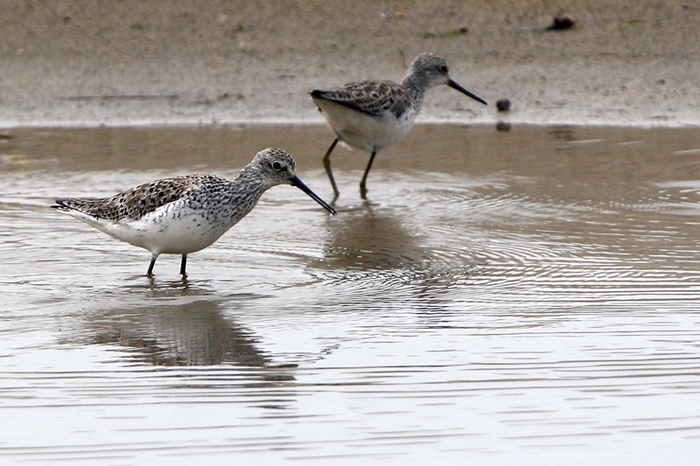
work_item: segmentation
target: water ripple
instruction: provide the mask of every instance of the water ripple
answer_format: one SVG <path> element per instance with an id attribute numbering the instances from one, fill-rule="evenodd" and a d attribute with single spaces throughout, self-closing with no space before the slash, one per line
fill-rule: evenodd
<path id="1" fill-rule="evenodd" d="M 370 201 L 357 197 L 357 185 L 366 156 L 341 149 L 334 155 L 341 192 L 337 217 L 328 217 L 314 202 L 287 186 L 271 189 L 252 213 L 212 247 L 191 256 L 188 280 L 178 277 L 178 257 L 161 257 L 154 280 L 143 277 L 149 254 L 113 240 L 48 208 L 52 198 L 68 194 L 101 196 L 147 180 L 195 170 L 233 175 L 255 150 L 284 135 L 298 145 L 300 176 L 324 197 L 331 191 L 319 162 L 326 128 L 293 129 L 96 129 L 93 137 L 81 132 L 17 133 L 13 145 L 28 137 L 26 164 L 16 163 L 0 177 L 0 288 L 4 307 L 0 319 L 0 383 L 4 426 L 0 454 L 3 460 L 40 463 L 163 464 L 228 461 L 253 462 L 452 464 L 456 461 L 480 464 L 554 464 L 580 457 L 580 464 L 651 463 L 652 452 L 662 452 L 663 463 L 688 464 L 700 433 L 700 417 L 691 409 L 700 391 L 700 312 L 700 257 L 697 253 L 699 170 L 690 152 L 700 145 L 696 131 L 575 128 L 513 128 L 508 134 L 488 128 L 438 127 L 415 128 L 406 143 L 380 155 L 370 176 Z M 217 152 L 232 147 L 248 148 L 231 160 Z"/>

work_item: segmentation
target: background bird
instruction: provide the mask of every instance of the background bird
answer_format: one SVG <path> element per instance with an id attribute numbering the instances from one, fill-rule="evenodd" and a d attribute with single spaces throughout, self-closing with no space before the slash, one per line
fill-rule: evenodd
<path id="1" fill-rule="evenodd" d="M 361 198 L 366 198 L 366 180 L 376 154 L 383 149 L 397 143 L 409 132 L 423 104 L 426 90 L 438 85 L 445 84 L 482 103 L 487 104 L 484 100 L 465 89 L 450 78 L 448 64 L 441 56 L 431 53 L 423 53 L 413 60 L 405 77 L 401 84 L 390 81 L 365 81 L 349 83 L 331 90 L 313 90 L 310 95 L 337 136 L 323 157 L 323 163 L 334 191 L 334 200 L 338 198 L 339 192 L 331 170 L 330 155 L 338 142 L 342 141 L 350 146 L 370 152 L 370 158 L 360 183 Z"/>

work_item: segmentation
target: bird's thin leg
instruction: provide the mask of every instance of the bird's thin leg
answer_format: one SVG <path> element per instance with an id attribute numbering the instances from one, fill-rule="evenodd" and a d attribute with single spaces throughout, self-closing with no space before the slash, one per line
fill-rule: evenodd
<path id="1" fill-rule="evenodd" d="M 374 149 L 369 160 L 368 164 L 366 168 L 363 176 L 360 182 L 360 191 L 362 199 L 366 199 L 367 188 L 366 187 L 366 180 L 369 172 L 373 163 L 373 161 L 377 153 L 377 149 Z"/>
<path id="2" fill-rule="evenodd" d="M 324 167 L 326 171 L 332 186 L 334 193 L 334 197 L 333 201 L 335 201 L 339 195 L 339 191 L 336 184 L 331 168 L 330 159 L 331 152 L 332 152 L 339 141 L 337 136 L 326 152 L 322 159 Z"/>
<path id="3" fill-rule="evenodd" d="M 152 257 L 146 276 L 149 277 L 153 277 L 153 270 L 157 257 L 158 259 L 159 254 L 153 254 Z"/>
<path id="4" fill-rule="evenodd" d="M 181 263 L 180 274 L 185 278 L 187 277 L 186 270 L 187 254 L 183 254 L 182 257 Z"/>

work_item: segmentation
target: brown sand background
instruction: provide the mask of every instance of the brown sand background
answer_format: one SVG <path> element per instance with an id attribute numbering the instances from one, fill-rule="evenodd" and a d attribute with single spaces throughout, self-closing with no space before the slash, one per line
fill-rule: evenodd
<path id="1" fill-rule="evenodd" d="M 699 125 L 700 121 L 700 1 L 612 0 L 540 1 L 512 0 L 322 1 L 318 0 L 238 1 L 212 0 L 149 1 L 129 0 L 92 1 L 84 0 L 50 1 L 0 0 L 2 38 L 0 48 L 0 126 L 35 125 L 322 122 L 306 92 L 364 78 L 402 79 L 408 63 L 420 52 L 433 51 L 448 58 L 453 79 L 491 103 L 488 108 L 443 86 L 431 91 L 419 122 L 452 121 L 467 123 L 493 123 L 499 120 L 541 124 Z M 577 21 L 573 30 L 547 31 L 553 16 L 562 12 Z M 512 101 L 512 111 L 507 114 L 496 112 L 495 100 L 506 97 Z"/>

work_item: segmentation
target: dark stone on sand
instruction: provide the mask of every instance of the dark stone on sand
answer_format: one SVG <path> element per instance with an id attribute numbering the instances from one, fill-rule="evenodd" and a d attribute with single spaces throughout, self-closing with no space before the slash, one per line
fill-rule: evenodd
<path id="1" fill-rule="evenodd" d="M 569 29 L 573 27 L 576 23 L 574 20 L 567 16 L 562 15 L 558 15 L 553 17 L 553 21 L 551 25 L 546 28 L 546 30 L 560 30 Z"/>
<path id="2" fill-rule="evenodd" d="M 501 112 L 509 111 L 511 103 L 509 99 L 505 98 L 501 99 L 500 99 L 496 102 L 496 106 L 498 110 L 499 111 L 503 111 Z"/>

